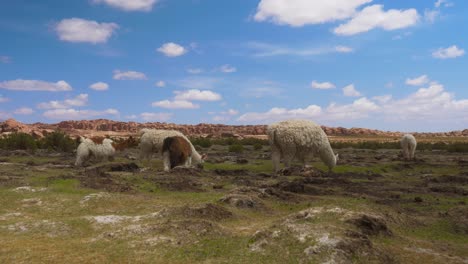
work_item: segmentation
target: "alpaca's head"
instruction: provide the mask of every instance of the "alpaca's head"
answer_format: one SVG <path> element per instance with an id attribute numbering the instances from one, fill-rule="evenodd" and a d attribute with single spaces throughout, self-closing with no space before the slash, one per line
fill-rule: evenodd
<path id="1" fill-rule="evenodd" d="M 107 139 L 104 139 L 102 143 L 105 144 L 112 144 L 113 142 L 113 140 L 109 138 L 105 138 Z"/>

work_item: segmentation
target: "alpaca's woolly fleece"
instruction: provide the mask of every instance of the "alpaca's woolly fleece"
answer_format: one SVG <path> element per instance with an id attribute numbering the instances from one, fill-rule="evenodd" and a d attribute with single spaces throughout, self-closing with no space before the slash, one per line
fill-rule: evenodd
<path id="1" fill-rule="evenodd" d="M 272 152 L 272 158 L 275 171 L 278 171 L 281 157 L 284 159 L 285 166 L 289 166 L 292 160 L 296 157 L 305 165 L 307 156 L 312 155 L 318 155 L 323 162 L 327 165 L 330 171 L 336 164 L 339 155 L 335 155 L 332 149 L 327 136 L 320 126 L 311 121 L 305 120 L 288 120 L 271 124 L 267 128 L 268 137 Z"/>
<path id="2" fill-rule="evenodd" d="M 139 147 L 140 149 L 140 159 L 149 159 L 153 153 L 162 153 L 162 149 L 164 140 L 168 137 L 172 137 L 177 136 L 184 138 L 190 144 L 192 152 L 191 155 L 191 161 L 195 164 L 203 163 L 203 159 L 201 155 L 197 152 L 195 148 L 190 141 L 185 135 L 178 131 L 174 130 L 167 130 L 149 129 L 145 128 L 139 131 L 140 136 L 141 135 Z"/>
<path id="3" fill-rule="evenodd" d="M 115 150 L 112 145 L 113 141 L 107 138 L 103 140 L 102 144 L 98 144 L 94 143 L 91 139 L 80 137 L 80 144 L 77 149 L 77 155 L 76 159 L 75 166 L 82 166 L 84 162 L 90 158 L 90 157 L 94 157 L 98 159 L 107 158 L 111 158 L 115 155 Z"/>
<path id="4" fill-rule="evenodd" d="M 191 156 L 192 152 L 190 142 L 182 137 L 174 136 L 176 137 L 168 137 L 164 140 L 163 145 L 163 160 L 164 170 L 168 171 L 178 166 L 182 166 L 185 167 L 190 166 L 191 162 Z"/>
<path id="5" fill-rule="evenodd" d="M 404 158 L 407 159 L 414 159 L 415 149 L 416 151 L 417 142 L 414 136 L 410 134 L 405 134 L 401 139 L 401 141 L 400 142 L 403 153 Z"/>

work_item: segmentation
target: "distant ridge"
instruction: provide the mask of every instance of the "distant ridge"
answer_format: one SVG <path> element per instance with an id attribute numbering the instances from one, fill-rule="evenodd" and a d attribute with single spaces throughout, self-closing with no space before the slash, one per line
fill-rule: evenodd
<path id="1" fill-rule="evenodd" d="M 64 121 L 53 124 L 38 123 L 30 124 L 25 124 L 13 119 L 9 119 L 0 123 L 0 133 L 24 132 L 41 138 L 45 133 L 60 130 L 72 136 L 84 135 L 85 136 L 101 136 L 108 135 L 122 137 L 134 136 L 141 128 L 170 129 L 179 130 L 185 134 L 191 136 L 228 137 L 264 137 L 266 134 L 266 125 L 239 125 L 207 124 L 203 123 L 195 125 L 184 125 L 171 123 L 151 122 L 144 123 L 115 121 L 106 119 L 85 120 L 75 121 Z M 403 132 L 393 132 L 362 128 L 322 127 L 328 136 L 374 136 L 397 137 L 401 136 Z M 431 133 L 414 133 L 414 135 L 421 137 L 468 137 L 468 129 L 456 131 Z"/>

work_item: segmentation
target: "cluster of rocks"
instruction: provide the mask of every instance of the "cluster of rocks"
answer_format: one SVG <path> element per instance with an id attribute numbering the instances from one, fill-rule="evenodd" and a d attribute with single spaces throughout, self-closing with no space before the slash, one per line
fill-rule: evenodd
<path id="1" fill-rule="evenodd" d="M 184 125 L 171 123 L 151 122 L 146 123 L 114 121 L 105 119 L 70 121 L 64 121 L 54 124 L 37 123 L 31 124 L 24 124 L 13 119 L 9 119 L 0 123 L 0 134 L 6 134 L 16 132 L 22 132 L 41 137 L 46 133 L 58 130 L 64 131 L 70 135 L 75 136 L 81 135 L 88 136 L 100 136 L 109 135 L 119 137 L 127 137 L 136 134 L 141 128 L 168 129 L 178 130 L 187 135 L 192 136 L 213 137 L 217 138 L 224 137 L 234 137 L 238 138 L 249 137 L 266 138 L 266 125 L 237 125 L 209 124 L 203 123 L 195 125 Z M 402 133 L 359 128 L 327 127 L 321 126 L 328 136 L 376 136 L 401 137 Z M 434 133 L 413 133 L 417 137 L 455 137 L 468 136 L 468 129 L 457 131 Z"/>

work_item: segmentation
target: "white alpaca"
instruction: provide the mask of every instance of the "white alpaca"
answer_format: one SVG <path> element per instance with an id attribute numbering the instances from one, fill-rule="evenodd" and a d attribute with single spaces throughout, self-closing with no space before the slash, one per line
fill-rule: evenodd
<path id="1" fill-rule="evenodd" d="M 170 130 L 148 129 L 144 128 L 138 133 L 141 135 L 139 147 L 140 147 L 140 159 L 150 159 L 153 153 L 162 153 L 163 145 L 165 139 L 169 137 L 179 136 L 185 139 L 190 144 L 191 150 L 191 154 L 188 166 L 192 165 L 192 162 L 194 165 L 198 164 L 203 163 L 205 157 L 199 154 L 188 138 L 180 132 L 175 130 Z"/>
<path id="2" fill-rule="evenodd" d="M 292 160 L 296 157 L 306 166 L 306 157 L 310 155 L 318 155 L 323 162 L 327 165 L 330 172 L 336 164 L 338 159 L 338 154 L 335 155 L 331 147 L 327 136 L 320 126 L 311 121 L 305 120 L 287 120 L 281 122 L 275 123 L 268 126 L 267 131 L 272 153 L 272 158 L 274 170 L 278 172 L 281 156 L 286 167 L 289 167 Z"/>
<path id="3" fill-rule="evenodd" d="M 102 144 L 97 144 L 90 139 L 85 138 L 81 137 L 80 140 L 80 144 L 77 149 L 77 155 L 76 159 L 75 166 L 82 166 L 84 162 L 88 160 L 92 157 L 94 157 L 99 160 L 105 158 L 111 160 L 115 154 L 115 150 L 112 145 L 113 141 L 107 138 L 103 140 Z"/>
<path id="4" fill-rule="evenodd" d="M 417 144 L 416 140 L 414 136 L 410 134 L 405 134 L 401 139 L 401 141 L 400 142 L 403 153 L 404 159 L 408 159 L 410 160 L 414 159 L 415 150 L 417 145 Z"/>

